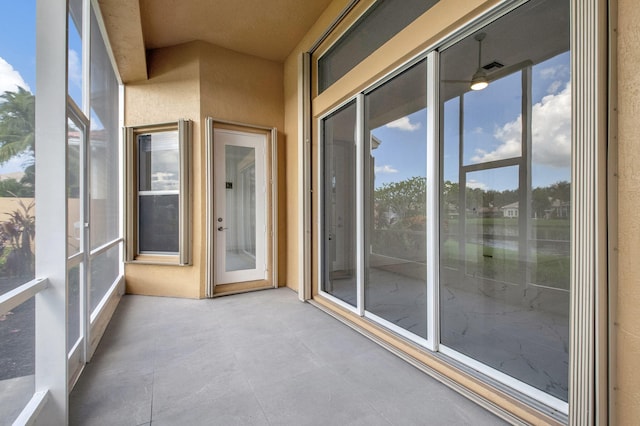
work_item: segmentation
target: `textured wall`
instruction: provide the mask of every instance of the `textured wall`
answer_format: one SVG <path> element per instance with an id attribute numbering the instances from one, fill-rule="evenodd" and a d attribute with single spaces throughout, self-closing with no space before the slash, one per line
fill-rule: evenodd
<path id="1" fill-rule="evenodd" d="M 192 43 L 148 52 L 148 67 L 149 79 L 136 83 L 127 85 L 125 90 L 125 122 L 127 126 L 172 122 L 183 118 L 193 120 L 193 134 L 192 149 L 194 153 L 200 152 L 202 141 L 200 134 L 199 50 L 197 45 Z M 125 271 L 127 292 L 137 294 L 155 295 L 197 298 L 201 296 L 201 277 L 203 273 L 201 249 L 203 241 L 200 237 L 203 233 L 202 220 L 204 213 L 201 192 L 201 174 L 199 168 L 195 167 L 192 173 L 193 190 L 192 213 L 194 242 L 193 253 L 193 266 L 184 267 L 164 265 L 160 266 L 137 264 L 126 264 Z"/>
<path id="2" fill-rule="evenodd" d="M 204 297 L 205 251 L 205 198 L 204 121 L 207 116 L 227 120 L 282 129 L 284 125 L 283 80 L 283 64 L 245 55 L 202 42 L 192 42 L 182 45 L 150 51 L 148 55 L 149 79 L 126 86 L 125 121 L 127 126 L 169 122 L 183 118 L 193 120 L 193 134 L 191 171 L 192 181 L 193 265 L 185 267 L 162 265 L 126 264 L 127 291 L 131 293 L 195 298 Z M 279 205 L 281 212 L 286 213 L 284 134 L 280 132 L 279 137 L 279 179 L 281 187 Z M 281 213 L 279 228 L 281 240 L 280 261 L 280 277 L 285 277 L 286 259 L 286 226 L 285 215 Z"/>
<path id="3" fill-rule="evenodd" d="M 640 371 L 638 367 L 640 356 L 640 216 L 640 132 L 637 121 L 640 116 L 640 75 L 637 68 L 640 63 L 640 5 L 637 0 L 619 0 L 618 54 L 619 140 L 619 273 L 616 327 L 617 354 L 615 359 L 617 371 L 616 384 L 616 412 L 618 424 L 625 425 L 638 424 L 640 417 Z"/>

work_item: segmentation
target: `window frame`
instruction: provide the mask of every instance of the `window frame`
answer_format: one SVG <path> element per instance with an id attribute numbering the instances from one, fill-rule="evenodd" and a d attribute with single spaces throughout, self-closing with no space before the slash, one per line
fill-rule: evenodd
<path id="1" fill-rule="evenodd" d="M 126 159 L 125 157 L 126 189 L 125 212 L 126 216 L 125 231 L 126 245 L 125 250 L 125 262 L 132 263 L 164 264 L 186 266 L 191 265 L 191 235 L 192 231 L 190 210 L 191 206 L 191 181 L 190 177 L 192 125 L 190 120 L 181 119 L 174 122 L 146 125 L 125 127 L 124 134 Z M 179 189 L 175 190 L 149 191 L 139 191 L 139 146 L 138 137 L 144 134 L 160 133 L 169 131 L 177 131 L 178 138 L 179 174 Z M 174 194 L 178 194 L 178 252 L 155 252 L 141 251 L 139 245 L 140 220 L 139 209 L 139 201 L 141 196 L 153 194 Z"/>

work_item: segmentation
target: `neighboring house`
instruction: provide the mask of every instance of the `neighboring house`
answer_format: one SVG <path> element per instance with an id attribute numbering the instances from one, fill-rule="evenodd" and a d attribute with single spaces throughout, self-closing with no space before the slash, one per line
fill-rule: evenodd
<path id="1" fill-rule="evenodd" d="M 515 202 L 504 206 L 500 208 L 502 210 L 503 216 L 503 217 L 510 218 L 517 218 L 519 214 L 519 202 Z"/>

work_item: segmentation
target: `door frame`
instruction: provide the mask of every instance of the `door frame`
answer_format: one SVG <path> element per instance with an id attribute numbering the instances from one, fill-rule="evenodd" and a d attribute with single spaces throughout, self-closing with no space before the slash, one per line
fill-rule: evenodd
<path id="1" fill-rule="evenodd" d="M 207 117 L 205 125 L 205 216 L 206 220 L 205 261 L 205 294 L 207 298 L 268 288 L 278 288 L 278 220 L 277 139 L 277 128 L 253 125 Z M 215 248 L 216 240 L 215 234 L 216 230 L 215 203 L 214 185 L 215 181 L 214 134 L 214 128 L 265 135 L 266 139 L 265 153 L 266 157 L 266 175 L 268 180 L 266 184 L 267 224 L 268 228 L 266 249 L 267 279 L 263 281 L 255 281 L 227 284 L 216 284 L 215 262 L 216 256 Z"/>

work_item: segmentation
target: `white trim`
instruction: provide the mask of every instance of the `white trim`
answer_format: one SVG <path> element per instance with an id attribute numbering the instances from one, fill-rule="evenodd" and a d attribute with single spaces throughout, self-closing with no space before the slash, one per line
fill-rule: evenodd
<path id="1" fill-rule="evenodd" d="M 39 292 L 47 288 L 49 284 L 47 278 L 41 278 L 32 280 L 12 290 L 5 293 L 0 296 L 0 316 L 5 314 L 33 297 Z"/>
<path id="2" fill-rule="evenodd" d="M 388 320 L 385 319 L 369 311 L 364 311 L 364 317 L 370 319 L 386 328 L 390 331 L 427 349 L 429 349 L 430 343 L 428 340 L 397 325 Z"/>
<path id="3" fill-rule="evenodd" d="M 356 304 L 358 315 L 363 316 L 365 312 L 365 295 L 364 286 L 365 268 L 364 259 L 366 254 L 365 247 L 364 202 L 364 124 L 364 94 L 360 93 L 356 98 L 355 148 L 356 174 L 356 261 Z"/>
<path id="4" fill-rule="evenodd" d="M 114 247 L 122 242 L 123 242 L 123 238 L 119 238 L 93 249 L 90 253 L 90 259 L 93 259 L 103 253 Z"/>
<path id="5" fill-rule="evenodd" d="M 35 424 L 39 414 L 48 401 L 50 395 L 48 389 L 43 391 L 35 392 L 33 396 L 13 423 L 13 426 L 30 426 Z"/>
<path id="6" fill-rule="evenodd" d="M 545 392 L 527 384 L 520 380 L 506 374 L 485 364 L 444 345 L 440 343 L 439 348 L 439 352 L 449 357 L 466 365 L 482 374 L 508 386 L 509 387 L 546 405 L 564 414 L 568 414 L 568 403 L 550 395 Z"/>
<path id="7" fill-rule="evenodd" d="M 440 129 L 439 120 L 439 106 L 438 102 L 439 90 L 439 54 L 435 51 L 431 51 L 427 57 L 427 150 L 426 167 L 427 171 L 426 192 L 426 215 L 427 219 L 426 230 L 426 257 L 427 311 L 427 348 L 433 351 L 437 350 L 440 339 L 439 310 L 439 232 L 440 216 L 439 212 L 440 176 L 439 133 Z"/>
<path id="8" fill-rule="evenodd" d="M 335 304 L 359 316 L 362 316 L 359 311 L 358 308 L 328 293 L 321 289 L 321 286 L 319 286 L 318 294 Z"/>

